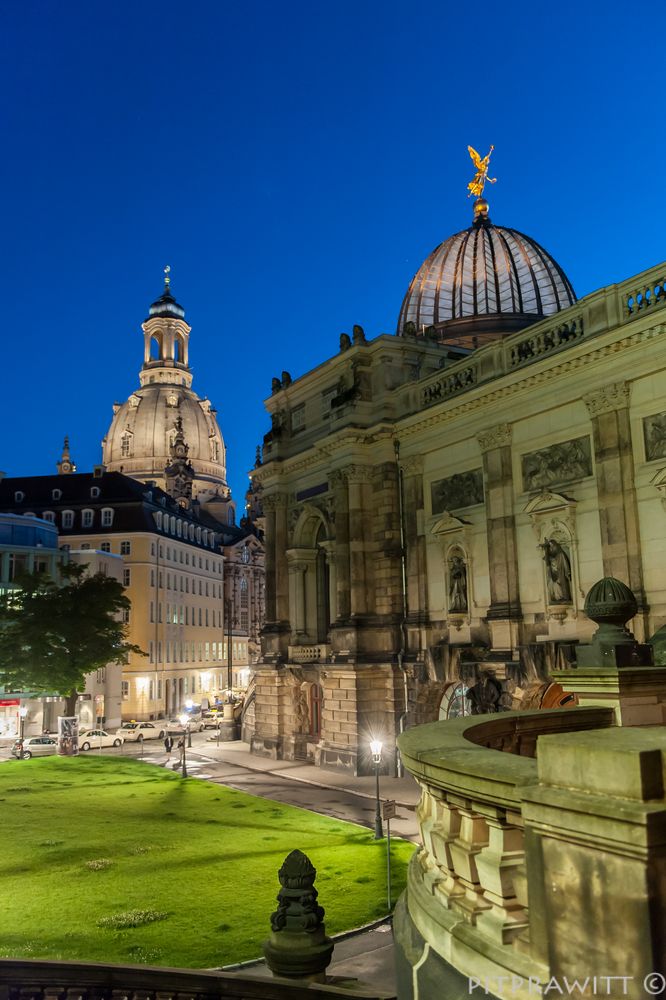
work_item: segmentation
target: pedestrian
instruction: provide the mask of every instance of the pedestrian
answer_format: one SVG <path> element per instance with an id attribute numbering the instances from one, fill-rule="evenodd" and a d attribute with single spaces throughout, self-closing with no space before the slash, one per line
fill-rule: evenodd
<path id="1" fill-rule="evenodd" d="M 171 754 L 173 747 L 173 738 L 168 732 L 164 740 L 164 745 L 166 753 L 166 761 L 165 766 L 167 766 L 171 759 Z"/>
<path id="2" fill-rule="evenodd" d="M 177 747 L 179 754 L 179 761 L 182 766 L 183 759 L 185 754 L 185 738 L 183 735 L 178 742 Z"/>

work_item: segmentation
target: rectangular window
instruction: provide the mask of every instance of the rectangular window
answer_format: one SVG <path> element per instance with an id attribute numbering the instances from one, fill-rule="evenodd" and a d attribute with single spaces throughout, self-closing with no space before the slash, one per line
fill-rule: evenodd
<path id="1" fill-rule="evenodd" d="M 186 641 L 184 650 L 185 656 L 185 662 L 189 662 L 189 645 Z"/>
<path id="2" fill-rule="evenodd" d="M 305 426 L 305 404 L 303 404 L 291 411 L 291 430 L 295 433 L 301 431 Z"/>
<path id="3" fill-rule="evenodd" d="M 62 527 L 65 529 L 71 529 L 73 525 L 74 513 L 71 511 L 62 511 Z"/>
<path id="4" fill-rule="evenodd" d="M 159 571 L 159 588 L 162 589 L 163 587 L 163 576 L 162 571 Z"/>
<path id="5" fill-rule="evenodd" d="M 155 587 L 155 570 L 151 569 L 150 583 L 151 587 Z"/>
<path id="6" fill-rule="evenodd" d="M 166 662 L 169 663 L 170 661 L 171 646 L 170 641 L 166 641 Z"/>
<path id="7" fill-rule="evenodd" d="M 198 612 L 198 622 L 199 626 L 202 626 L 202 611 L 201 607 L 199 607 Z"/>
<path id="8" fill-rule="evenodd" d="M 205 660 L 208 661 L 210 660 L 210 644 L 209 642 L 205 642 Z"/>
<path id="9" fill-rule="evenodd" d="M 188 678 L 187 675 L 184 679 L 183 684 L 183 692 L 186 696 L 188 693 Z"/>
<path id="10" fill-rule="evenodd" d="M 207 607 L 205 610 L 205 624 L 207 628 L 209 625 L 209 610 Z"/>
<path id="11" fill-rule="evenodd" d="M 131 572 L 130 568 L 124 568 L 123 573 L 123 587 L 129 587 L 131 583 Z"/>
<path id="12" fill-rule="evenodd" d="M 102 542 L 100 548 L 102 552 L 110 553 L 111 549 L 111 545 L 110 542 Z"/>
<path id="13" fill-rule="evenodd" d="M 101 510 L 101 525 L 104 527 L 110 527 L 113 522 L 113 509 L 106 508 Z"/>
<path id="14" fill-rule="evenodd" d="M 125 541 L 121 541 L 120 548 L 120 555 L 131 555 L 131 542 L 127 540 L 123 540 Z"/>
<path id="15" fill-rule="evenodd" d="M 149 661 L 151 664 L 154 663 L 154 644 L 152 640 L 151 640 L 149 644 Z"/>
<path id="16" fill-rule="evenodd" d="M 171 607 L 170 603 L 166 603 L 166 619 L 167 623 L 171 623 Z"/>
<path id="17" fill-rule="evenodd" d="M 167 546 L 166 552 L 166 556 L 167 560 L 170 560 L 171 556 L 171 550 L 169 546 Z"/>
<path id="18" fill-rule="evenodd" d="M 203 688 L 203 679 L 201 674 L 199 674 L 198 683 L 198 688 L 199 692 L 202 692 Z"/>
<path id="19" fill-rule="evenodd" d="M 154 624 L 154 602 L 150 601 L 150 622 Z"/>
<path id="20" fill-rule="evenodd" d="M 129 681 L 123 680 L 121 683 L 121 692 L 122 700 L 129 700 Z"/>
<path id="21" fill-rule="evenodd" d="M 93 524 L 93 520 L 94 512 L 91 510 L 84 510 L 82 513 L 82 527 L 86 528 L 90 528 Z"/>
<path id="22" fill-rule="evenodd" d="M 158 622 L 162 624 L 162 602 L 158 602 Z"/>
<path id="23" fill-rule="evenodd" d="M 125 607 L 122 611 L 122 622 L 125 624 L 129 624 L 130 620 L 130 609 Z"/>
<path id="24" fill-rule="evenodd" d="M 185 592 L 188 593 L 189 593 L 189 578 L 186 577 L 185 582 Z"/>
<path id="25" fill-rule="evenodd" d="M 80 547 L 82 551 L 83 550 L 89 550 L 90 548 L 90 544 L 88 543 L 82 543 Z"/>
<path id="26" fill-rule="evenodd" d="M 158 662 L 161 663 L 162 661 L 162 644 L 161 640 L 159 641 L 158 642 Z"/>
<path id="27" fill-rule="evenodd" d="M 202 660 L 202 648 L 203 650 L 202 642 L 199 642 L 198 647 L 198 659 L 200 663 Z"/>
<path id="28" fill-rule="evenodd" d="M 106 675 L 105 668 L 101 668 L 97 670 L 96 675 L 97 683 L 104 684 L 106 679 Z"/>
<path id="29" fill-rule="evenodd" d="M 155 698 L 155 683 L 152 678 L 149 682 L 149 700 L 154 702 Z"/>
<path id="30" fill-rule="evenodd" d="M 184 606 L 181 605 L 179 609 L 179 622 L 181 625 L 185 623 L 184 614 Z"/>
<path id="31" fill-rule="evenodd" d="M 155 557 L 155 553 L 156 547 L 154 542 L 151 542 L 151 556 Z M 160 683 L 161 685 L 161 682 L 157 682 Z"/>
<path id="32" fill-rule="evenodd" d="M 162 680 L 160 677 L 157 681 L 157 698 L 160 702 L 162 699 Z"/>

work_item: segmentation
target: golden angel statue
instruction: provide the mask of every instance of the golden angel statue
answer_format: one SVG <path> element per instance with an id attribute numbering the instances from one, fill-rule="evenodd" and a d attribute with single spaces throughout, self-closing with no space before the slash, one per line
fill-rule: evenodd
<path id="1" fill-rule="evenodd" d="M 468 198 L 473 194 L 477 197 L 481 197 L 486 182 L 491 183 L 495 183 L 497 179 L 488 177 L 489 161 L 495 146 L 491 145 L 488 153 L 483 159 L 473 147 L 468 146 L 468 150 L 471 158 L 476 168 L 477 172 L 473 179 L 467 186 L 469 190 Z"/>

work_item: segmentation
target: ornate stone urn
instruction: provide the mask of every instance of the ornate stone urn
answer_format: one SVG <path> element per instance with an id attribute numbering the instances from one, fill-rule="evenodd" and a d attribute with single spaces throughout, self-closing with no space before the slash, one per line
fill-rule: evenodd
<path id="1" fill-rule="evenodd" d="M 635 596 L 626 584 L 612 577 L 604 577 L 592 586 L 586 597 L 584 607 L 585 614 L 599 626 L 590 644 L 580 645 L 577 649 L 577 666 L 582 667 L 619 667 L 652 665 L 652 647 L 637 642 L 634 636 L 626 627 L 626 623 L 636 615 L 638 606 Z"/>

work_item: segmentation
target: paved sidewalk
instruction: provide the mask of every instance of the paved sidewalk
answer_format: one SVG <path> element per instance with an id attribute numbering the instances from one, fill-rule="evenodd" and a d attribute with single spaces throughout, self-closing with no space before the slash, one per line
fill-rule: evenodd
<path id="1" fill-rule="evenodd" d="M 343 790 L 374 801 L 376 797 L 376 782 L 374 776 L 357 777 L 347 772 L 328 770 L 297 762 L 264 758 L 251 753 L 249 744 L 238 741 L 217 744 L 214 739 L 207 739 L 202 743 L 198 743 L 192 750 L 213 760 L 235 764 L 256 772 L 284 777 L 332 790 Z M 381 800 L 394 799 L 398 805 L 408 809 L 415 809 L 420 797 L 419 787 L 411 775 L 397 778 L 380 775 L 380 796 Z"/>

